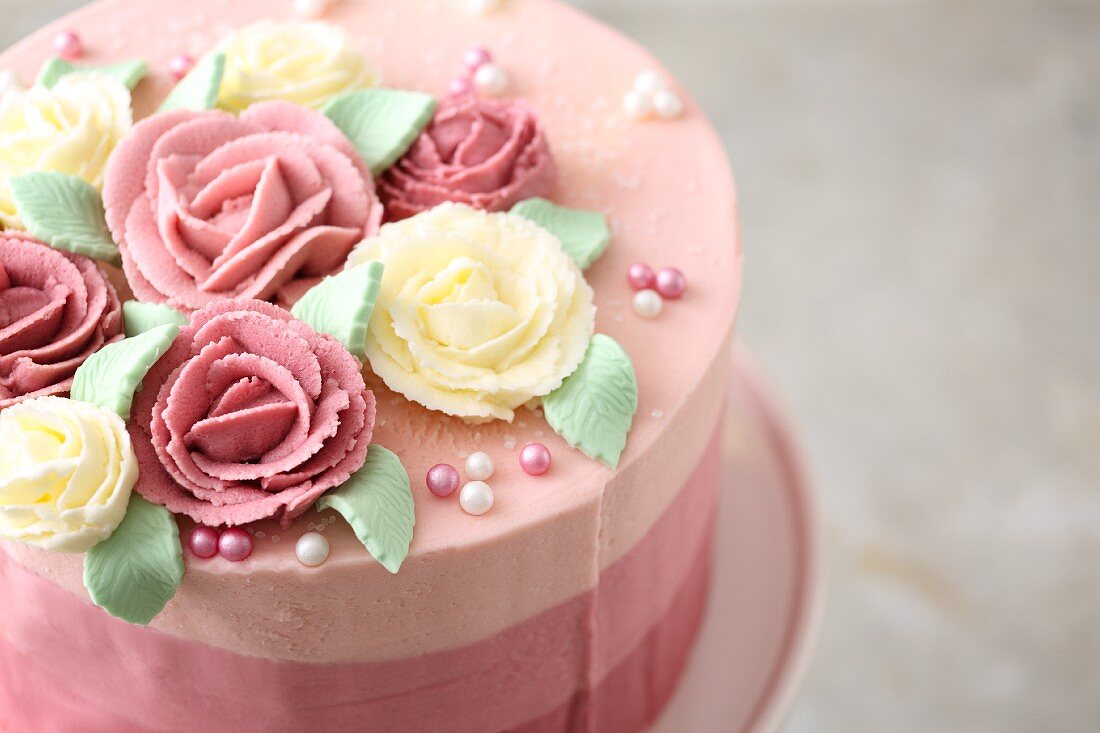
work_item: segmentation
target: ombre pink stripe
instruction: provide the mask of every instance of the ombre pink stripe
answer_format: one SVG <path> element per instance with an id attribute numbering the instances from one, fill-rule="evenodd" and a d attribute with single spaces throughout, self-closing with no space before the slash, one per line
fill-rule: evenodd
<path id="1" fill-rule="evenodd" d="M 650 722 L 674 687 L 702 611 L 709 558 L 709 538 L 716 506 L 720 449 L 716 435 L 697 470 L 662 517 L 638 545 L 604 572 L 596 589 L 557 606 L 490 639 L 456 649 L 393 662 L 322 665 L 246 657 L 119 621 L 0 555 L 0 730 L 137 732 L 205 727 L 219 730 L 403 732 L 437 731 L 480 733 L 513 729 L 527 733 L 630 733 Z"/>

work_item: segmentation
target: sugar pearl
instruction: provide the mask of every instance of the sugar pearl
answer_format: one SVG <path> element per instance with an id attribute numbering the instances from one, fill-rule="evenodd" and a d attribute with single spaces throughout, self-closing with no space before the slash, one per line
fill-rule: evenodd
<path id="1" fill-rule="evenodd" d="M 449 464 L 442 463 L 434 466 L 427 472 L 425 481 L 427 487 L 432 494 L 439 497 L 447 497 L 451 495 L 458 489 L 460 482 L 459 473 L 455 467 Z"/>
<path id="2" fill-rule="evenodd" d="M 328 559 L 330 552 L 330 546 L 328 540 L 321 534 L 317 532 L 307 532 L 301 536 L 296 545 L 295 552 L 298 561 L 308 567 L 318 567 Z"/>
<path id="3" fill-rule="evenodd" d="M 326 11 L 328 4 L 328 0 L 293 0 L 293 11 L 295 15 L 302 18 L 313 19 L 320 18 Z"/>
<path id="4" fill-rule="evenodd" d="M 498 96 L 504 93 L 508 86 L 509 80 L 507 72 L 501 67 L 494 63 L 485 63 L 478 68 L 474 75 L 474 84 L 485 96 Z"/>
<path id="5" fill-rule="evenodd" d="M 667 89 L 667 84 L 660 74 L 651 70 L 640 72 L 634 82 L 634 90 L 646 96 L 651 97 Z"/>
<path id="6" fill-rule="evenodd" d="M 58 33 L 54 38 L 53 43 L 54 51 L 65 60 L 72 61 L 80 57 L 83 53 L 83 45 L 80 36 L 71 30 L 65 30 Z"/>
<path id="7" fill-rule="evenodd" d="M 194 66 L 195 60 L 190 54 L 180 54 L 173 57 L 169 63 L 169 72 L 173 78 L 177 80 L 181 79 L 189 73 Z"/>
<path id="8" fill-rule="evenodd" d="M 204 559 L 208 559 L 213 557 L 218 554 L 219 542 L 219 533 L 215 529 L 205 526 L 198 526 L 191 532 L 188 542 L 188 546 L 191 552 L 197 557 Z"/>
<path id="9" fill-rule="evenodd" d="M 485 515 L 494 505 L 494 496 L 492 490 L 484 481 L 472 481 L 464 485 L 460 493 L 459 502 L 462 510 L 468 514 L 475 516 Z"/>
<path id="10" fill-rule="evenodd" d="M 17 76 L 9 70 L 4 69 L 0 69 L 0 98 L 7 92 L 21 89 L 21 84 Z"/>
<path id="11" fill-rule="evenodd" d="M 551 465 L 551 454 L 548 448 L 544 445 L 540 443 L 529 443 L 522 450 L 520 456 L 520 464 L 522 469 L 529 475 L 537 476 L 545 474 L 549 469 Z"/>
<path id="12" fill-rule="evenodd" d="M 492 62 L 492 57 L 489 51 L 482 47 L 476 47 L 471 49 L 464 54 L 463 61 L 464 65 L 472 72 L 484 65 Z"/>
<path id="13" fill-rule="evenodd" d="M 460 97 L 475 93 L 475 88 L 470 80 L 461 77 L 457 77 L 448 83 L 447 92 L 450 97 Z"/>
<path id="14" fill-rule="evenodd" d="M 655 281 L 655 274 L 652 268 L 647 264 L 639 262 L 631 265 L 628 270 L 627 277 L 630 286 L 636 291 L 654 287 Z"/>
<path id="15" fill-rule="evenodd" d="M 499 9 L 502 4 L 502 0 L 468 0 L 468 7 L 471 12 L 480 15 L 486 15 Z"/>
<path id="16" fill-rule="evenodd" d="M 635 90 L 632 90 L 627 92 L 623 99 L 623 109 L 630 118 L 638 120 L 649 117 L 653 112 L 653 105 L 652 98 L 648 95 Z"/>
<path id="17" fill-rule="evenodd" d="M 231 562 L 239 562 L 245 560 L 253 553 L 253 539 L 245 530 L 235 526 L 222 533 L 218 540 L 218 549 L 221 556 Z"/>
<path id="18" fill-rule="evenodd" d="M 655 288 L 662 298 L 673 300 L 682 297 L 687 287 L 687 281 L 683 272 L 676 268 L 667 267 L 669 268 L 662 268 L 656 275 L 656 279 Z"/>
<path id="19" fill-rule="evenodd" d="M 657 115 L 661 118 L 667 120 L 679 117 L 683 111 L 683 105 L 679 96 L 672 92 L 667 90 L 656 93 L 653 98 L 653 104 Z"/>
<path id="20" fill-rule="evenodd" d="M 662 312 L 663 302 L 661 297 L 655 290 L 649 289 L 644 289 L 637 292 L 633 299 L 633 308 L 636 314 L 644 318 L 656 318 Z"/>
<path id="21" fill-rule="evenodd" d="M 474 481 L 486 481 L 493 475 L 494 469 L 494 463 L 491 457 L 487 453 L 479 451 L 471 454 L 466 460 L 465 467 L 468 478 Z"/>

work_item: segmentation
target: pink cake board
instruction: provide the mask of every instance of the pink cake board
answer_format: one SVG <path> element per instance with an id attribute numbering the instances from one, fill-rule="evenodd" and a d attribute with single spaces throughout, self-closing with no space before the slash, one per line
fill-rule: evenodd
<path id="1" fill-rule="evenodd" d="M 735 372 L 724 444 L 726 471 L 719 512 L 714 586 L 704 625 L 681 685 L 651 733 L 765 733 L 777 729 L 790 705 L 809 662 L 823 608 L 824 586 L 820 519 L 801 453 L 790 427 L 771 390 L 751 356 L 741 346 L 735 347 Z"/>

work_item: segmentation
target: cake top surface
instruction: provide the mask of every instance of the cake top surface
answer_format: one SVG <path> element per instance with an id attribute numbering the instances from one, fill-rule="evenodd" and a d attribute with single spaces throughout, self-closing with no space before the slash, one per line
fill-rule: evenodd
<path id="1" fill-rule="evenodd" d="M 101 0 L 20 42 L 0 55 L 0 64 L 29 85 L 54 50 L 59 29 L 77 29 L 84 47 L 77 65 L 105 65 L 141 58 L 150 71 L 132 90 L 133 132 L 98 178 L 112 231 L 125 230 L 133 259 L 146 229 L 160 224 L 155 210 L 142 223 L 140 195 L 169 191 L 200 207 L 202 194 L 173 183 L 170 156 L 208 144 L 202 155 L 238 146 L 203 183 L 209 188 L 262 187 L 272 178 L 255 146 L 279 147 L 280 134 L 311 138 L 301 149 L 324 174 L 309 196 L 343 197 L 339 216 L 331 204 L 308 263 L 325 273 L 322 251 L 352 251 L 351 264 L 381 260 L 390 274 L 435 255 L 432 231 L 468 227 L 539 253 L 544 230 L 504 215 L 488 215 L 467 207 L 494 208 L 523 194 L 499 185 L 383 229 L 383 236 L 355 244 L 376 229 L 384 211 L 414 214 L 434 194 L 416 177 L 456 156 L 468 155 L 481 176 L 500 176 L 498 149 L 523 148 L 506 166 L 528 172 L 523 186 L 564 208 L 603 213 L 611 229 L 610 246 L 582 272 L 558 261 L 554 246 L 521 262 L 488 254 L 457 274 L 419 284 L 422 309 L 411 315 L 390 308 L 384 336 L 372 320 L 364 377 L 374 399 L 359 409 L 358 436 L 395 454 L 410 477 L 416 520 L 409 558 L 421 559 L 515 535 L 588 505 L 614 482 L 630 483 L 636 505 L 647 503 L 641 458 L 656 450 L 672 460 L 682 450 L 693 456 L 703 449 L 670 427 L 722 356 L 731 330 L 740 288 L 741 263 L 733 186 L 722 147 L 700 109 L 647 52 L 584 15 L 552 0 L 512 0 L 493 13 L 477 14 L 463 0 L 343 1 L 330 4 L 320 21 L 343 30 L 350 42 L 332 61 L 336 84 L 423 92 L 438 99 L 432 139 L 415 143 L 400 163 L 344 146 L 316 118 L 325 85 L 276 86 L 300 113 L 262 101 L 270 90 L 236 81 L 228 65 L 222 83 L 221 112 L 173 112 L 170 123 L 144 123 L 177 87 L 170 71 L 182 53 L 199 60 L 232 42 L 247 45 L 239 31 L 259 22 L 292 20 L 291 2 L 200 0 L 166 5 L 135 0 Z M 637 383 L 637 410 L 620 459 L 596 461 L 557 435 L 540 407 L 521 396 L 576 370 L 593 331 L 619 344 L 632 361 Z M 466 361 L 455 367 L 454 353 L 405 339 L 399 349 L 385 339 L 402 334 L 403 318 L 424 318 L 453 345 L 486 342 L 469 323 L 492 330 L 495 360 L 520 354 L 521 344 L 495 340 L 508 326 L 493 302 L 504 294 L 479 290 L 482 276 L 496 281 L 523 271 L 516 302 L 531 288 L 551 290 L 566 318 L 556 325 L 554 354 L 536 356 L 555 368 L 519 368 L 493 383 L 473 405 L 452 388 Z M 256 548 L 247 563 L 188 563 L 187 572 L 219 574 L 302 570 L 291 549 L 302 534 L 320 526 L 332 547 L 327 566 L 371 564 L 352 528 L 306 505 L 293 524 L 268 519 L 250 525 Z M 474 516 L 425 489 L 425 476 L 436 463 L 462 465 L 477 451 L 490 455 L 495 504 L 485 516 Z M 690 284 L 683 298 L 667 300 L 654 319 L 652 301 L 637 303 L 626 273 L 635 262 L 680 269 Z M 643 72 L 668 82 L 682 108 L 668 119 L 637 120 L 623 100 Z M 256 455 L 272 449 L 265 425 L 293 419 L 291 407 L 269 406 L 255 414 L 255 445 L 219 444 L 215 431 L 196 428 L 187 440 L 201 441 L 206 455 Z M 159 273 L 135 278 L 127 260 L 128 285 L 141 300 L 165 301 L 187 313 L 212 307 Z M 498 100 L 447 96 L 472 49 L 486 49 L 504 78 L 477 78 Z M 243 295 L 276 302 L 297 300 L 317 278 L 299 285 L 273 277 Z M 423 346 L 448 378 L 405 378 L 403 359 Z M 547 446 L 553 467 L 542 476 L 521 468 L 520 452 L 530 442 Z M 302 336 L 323 375 L 345 374 L 327 355 L 329 336 Z M 187 336 L 207 345 L 246 316 L 238 314 L 216 326 L 182 325 Z M 455 325 L 453 304 L 431 288 L 438 286 L 478 306 L 478 318 Z M 156 395 L 137 392 L 134 413 L 182 412 L 186 393 L 166 408 L 151 404 Z M 277 67 L 293 55 L 293 43 L 281 56 L 259 46 L 246 50 L 252 63 Z M 200 465 L 195 475 L 183 471 L 173 481 L 232 480 L 232 474 Z M 216 512 L 192 516 L 208 524 L 252 522 L 256 515 Z M 298 342 L 288 345 L 257 344 L 254 350 L 294 362 Z M 499 122 L 501 140 L 485 139 L 480 114 Z M 394 285 L 382 278 L 378 298 L 396 298 L 404 280 Z M 270 187 L 265 210 L 278 209 L 281 188 Z M 236 264 L 202 277 L 232 280 Z M 323 413 L 322 379 L 309 409 Z M 151 458 L 135 448 L 145 483 Z M 406 244 L 421 234 L 429 243 L 419 250 Z M 354 377 L 332 377 L 345 392 Z M 356 454 L 354 434 L 340 450 Z M 332 472 L 310 473 L 314 487 Z M 185 536 L 195 524 L 185 519 L 181 526 Z M 249 278 L 263 267 L 248 264 Z M 548 151 L 530 143 L 545 139 Z"/>

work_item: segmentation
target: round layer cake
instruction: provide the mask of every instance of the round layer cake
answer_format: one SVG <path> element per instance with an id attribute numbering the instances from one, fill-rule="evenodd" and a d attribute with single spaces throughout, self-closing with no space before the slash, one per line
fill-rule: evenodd
<path id="1" fill-rule="evenodd" d="M 514 418 L 473 424 L 411 402 L 365 369 L 378 406 L 373 441 L 396 454 L 411 478 L 416 526 L 408 556 L 395 575 L 367 553 L 352 529 L 335 512 L 310 510 L 289 524 L 261 520 L 248 525 L 255 549 L 243 563 L 184 554 L 186 572 L 176 595 L 146 629 L 114 618 L 89 602 L 79 556 L 4 542 L 0 555 L 0 730 L 167 731 L 194 729 L 293 731 L 643 731 L 654 722 L 681 675 L 706 604 L 720 476 L 720 435 L 731 372 L 728 352 L 742 276 L 733 187 L 721 145 L 698 106 L 673 86 L 684 108 L 669 118 L 638 119 L 622 102 L 642 71 L 670 78 L 647 52 L 585 16 L 551 0 L 510 0 L 491 13 L 472 12 L 465 0 L 346 1 L 330 4 L 322 20 L 342 28 L 380 71 L 386 86 L 444 96 L 470 48 L 485 47 L 507 76 L 506 97 L 521 99 L 538 112 L 557 166 L 557 182 L 546 197 L 559 205 L 602 212 L 611 224 L 612 244 L 584 274 L 595 294 L 596 332 L 612 337 L 634 361 L 639 401 L 624 453 L 614 469 L 588 457 L 553 432 L 537 404 L 515 410 Z M 290 2 L 202 0 L 170 5 L 132 0 L 103 0 L 26 39 L 0 56 L 0 64 L 28 82 L 51 52 L 59 29 L 77 29 L 86 49 L 79 63 L 103 64 L 141 57 L 151 72 L 133 91 L 135 120 L 153 113 L 175 84 L 169 69 L 178 54 L 205 55 L 229 32 L 257 21 L 290 16 Z M 423 478 L 436 463 L 462 464 L 474 452 L 486 452 L 494 463 L 492 510 L 478 517 L 461 510 L 456 496 L 441 499 L 427 490 Z M 636 262 L 681 269 L 689 284 L 682 298 L 666 299 L 657 318 L 634 306 L 627 271 Z M 302 534 L 321 530 L 331 549 L 326 563 L 308 568 L 295 555 Z M 544 443 L 553 459 L 549 472 L 533 476 L 520 467 L 520 450 L 529 443 Z M 186 539 L 195 524 L 182 517 L 179 534 Z"/>

